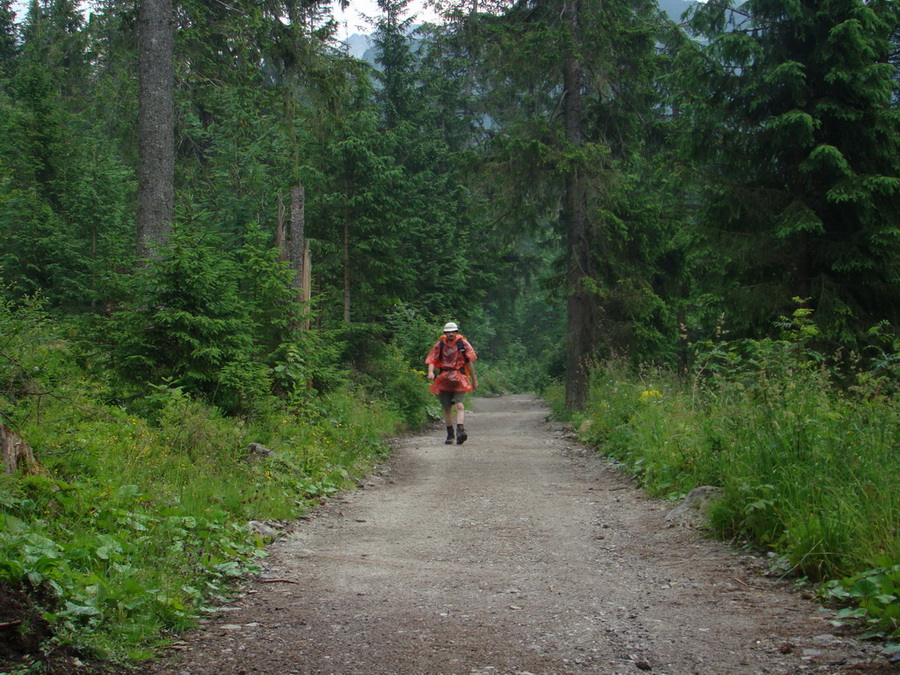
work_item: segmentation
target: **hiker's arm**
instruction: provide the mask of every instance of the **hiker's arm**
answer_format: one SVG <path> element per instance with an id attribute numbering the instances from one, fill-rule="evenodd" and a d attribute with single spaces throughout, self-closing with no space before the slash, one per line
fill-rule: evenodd
<path id="1" fill-rule="evenodd" d="M 434 370 L 434 364 L 429 362 L 428 367 L 428 372 L 427 376 L 430 381 L 434 379 L 435 375 Z"/>
<path id="2" fill-rule="evenodd" d="M 468 366 L 470 373 L 473 389 L 477 389 L 478 384 L 477 383 L 477 378 L 475 372 L 474 363 L 469 361 Z"/>

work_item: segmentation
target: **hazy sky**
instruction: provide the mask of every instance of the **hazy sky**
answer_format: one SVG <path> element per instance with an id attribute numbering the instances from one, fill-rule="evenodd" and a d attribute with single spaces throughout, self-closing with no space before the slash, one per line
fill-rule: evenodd
<path id="1" fill-rule="evenodd" d="M 370 17 L 376 17 L 380 14 L 376 0 L 350 0 L 348 9 L 342 12 L 335 1 L 333 5 L 335 18 L 343 25 L 339 36 L 344 38 L 355 33 L 369 33 L 373 30 L 360 15 L 360 13 Z M 433 11 L 424 8 L 422 0 L 412 0 L 408 7 L 410 14 L 417 14 L 417 23 L 436 20 L 436 16 Z M 346 35 L 343 27 L 346 23 Z"/>
<path id="2" fill-rule="evenodd" d="M 334 17 L 342 24 L 341 37 L 344 38 L 355 33 L 370 33 L 372 29 L 359 14 L 361 13 L 371 17 L 377 17 L 379 12 L 376 0 L 351 0 L 347 11 L 340 11 L 339 2 L 333 2 Z M 412 0 L 409 6 L 410 13 L 418 14 L 418 22 L 435 21 L 436 15 L 431 11 L 424 8 L 422 0 Z M 13 0 L 13 9 L 17 14 L 18 19 L 22 19 L 27 8 L 27 0 Z M 343 24 L 346 24 L 346 35 L 344 35 Z"/>

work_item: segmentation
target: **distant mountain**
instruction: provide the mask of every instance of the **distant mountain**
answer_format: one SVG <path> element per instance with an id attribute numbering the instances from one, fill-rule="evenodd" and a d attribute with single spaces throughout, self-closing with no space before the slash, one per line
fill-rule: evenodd
<path id="1" fill-rule="evenodd" d="M 367 34 L 353 34 L 345 41 L 348 46 L 350 56 L 358 59 L 362 59 L 365 53 L 372 45 L 372 36 Z"/>
<path id="2" fill-rule="evenodd" d="M 361 59 L 374 64 L 375 53 L 373 47 L 373 37 L 369 34 L 353 34 L 345 41 L 348 47 L 349 53 L 354 58 Z M 688 9 L 694 4 L 696 0 L 657 0 L 660 8 L 674 21 L 680 22 L 683 14 Z"/>
<path id="3" fill-rule="evenodd" d="M 354 34 L 344 41 L 348 48 L 350 56 L 364 61 L 374 65 L 377 53 L 374 43 L 374 36 L 371 34 Z M 421 24 L 412 24 L 409 29 L 411 34 L 423 25 Z M 414 37 L 413 41 L 415 49 L 420 40 Z"/>

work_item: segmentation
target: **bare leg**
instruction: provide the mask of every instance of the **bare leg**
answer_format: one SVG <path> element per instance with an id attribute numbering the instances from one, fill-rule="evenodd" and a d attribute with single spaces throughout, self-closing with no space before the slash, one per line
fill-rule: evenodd
<path id="1" fill-rule="evenodd" d="M 457 424 L 465 424 L 465 414 L 464 403 L 456 403 L 456 420 Z M 449 420 L 449 415 L 447 414 L 445 418 Z M 450 424 L 449 421 L 446 423 Z"/>

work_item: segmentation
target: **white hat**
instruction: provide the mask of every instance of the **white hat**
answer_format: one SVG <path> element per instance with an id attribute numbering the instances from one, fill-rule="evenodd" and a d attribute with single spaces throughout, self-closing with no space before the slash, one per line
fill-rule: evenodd
<path id="1" fill-rule="evenodd" d="M 456 323 L 452 322 L 447 322 L 449 323 L 446 323 L 443 330 L 445 333 L 448 332 L 453 332 L 458 331 L 458 327 Z"/>

